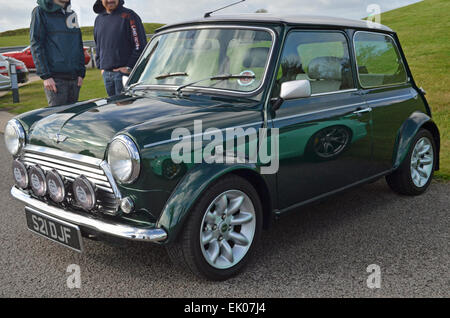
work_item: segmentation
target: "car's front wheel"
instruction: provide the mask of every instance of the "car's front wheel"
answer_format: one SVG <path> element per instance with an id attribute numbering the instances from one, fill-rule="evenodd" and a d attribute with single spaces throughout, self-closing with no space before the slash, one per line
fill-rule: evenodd
<path id="1" fill-rule="evenodd" d="M 426 191 L 431 183 L 435 168 L 436 160 L 435 156 L 437 155 L 435 143 L 432 134 L 427 130 L 421 129 L 417 134 L 413 140 L 412 145 L 405 160 L 395 172 L 387 176 L 386 179 L 389 186 L 397 193 L 408 195 L 419 195 Z"/>
<path id="2" fill-rule="evenodd" d="M 194 206 L 182 232 L 176 242 L 167 246 L 168 253 L 173 262 L 191 270 L 196 275 L 213 280 L 225 280 L 235 275 L 241 271 L 249 260 L 261 233 L 262 227 L 262 206 L 257 193 L 251 184 L 241 177 L 230 175 L 220 180 L 207 190 Z"/>

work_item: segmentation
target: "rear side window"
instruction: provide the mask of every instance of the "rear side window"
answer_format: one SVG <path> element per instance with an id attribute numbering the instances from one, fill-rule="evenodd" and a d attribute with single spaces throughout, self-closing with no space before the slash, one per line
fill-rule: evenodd
<path id="1" fill-rule="evenodd" d="M 354 41 L 359 79 L 361 86 L 366 88 L 407 83 L 407 76 L 404 64 L 396 46 L 392 38 L 386 35 L 366 32 L 357 32 L 354 37 Z"/>
<path id="2" fill-rule="evenodd" d="M 309 80 L 311 84 L 312 94 L 331 93 L 354 88 L 353 78 L 351 69 L 350 62 L 347 38 L 340 32 L 335 32 L 293 31 L 287 37 L 278 74 L 277 83 L 277 94 L 282 83 L 289 81 L 300 80 Z"/>

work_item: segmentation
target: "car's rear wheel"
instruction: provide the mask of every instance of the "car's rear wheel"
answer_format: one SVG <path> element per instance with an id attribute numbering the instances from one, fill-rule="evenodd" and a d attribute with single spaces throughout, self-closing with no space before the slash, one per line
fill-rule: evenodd
<path id="1" fill-rule="evenodd" d="M 182 232 L 176 242 L 166 247 L 173 262 L 191 270 L 196 275 L 213 280 L 224 280 L 238 274 L 248 262 L 259 239 L 262 228 L 262 207 L 257 193 L 250 183 L 241 177 L 229 175 L 220 180 L 207 190 L 194 206 Z"/>
<path id="2" fill-rule="evenodd" d="M 392 174 L 386 177 L 388 185 L 396 192 L 407 195 L 419 195 L 425 192 L 428 188 L 432 180 L 436 164 L 435 155 L 437 154 L 434 140 L 432 134 L 427 130 L 421 129 L 414 138 L 407 156 L 399 168 Z"/>

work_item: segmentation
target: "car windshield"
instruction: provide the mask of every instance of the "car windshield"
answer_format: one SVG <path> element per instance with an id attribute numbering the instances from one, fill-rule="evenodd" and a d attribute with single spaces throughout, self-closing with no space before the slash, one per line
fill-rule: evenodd
<path id="1" fill-rule="evenodd" d="M 262 86 L 273 42 L 271 32 L 261 30 L 222 28 L 204 28 L 206 29 L 185 30 L 167 33 L 155 37 L 147 48 L 139 64 L 136 68 L 130 83 L 141 83 L 145 85 L 161 85 L 175 88 L 192 83 L 189 88 L 199 87 L 244 92 L 251 92 Z M 224 79 L 213 79 L 219 75 L 244 75 L 241 77 L 237 76 Z"/>

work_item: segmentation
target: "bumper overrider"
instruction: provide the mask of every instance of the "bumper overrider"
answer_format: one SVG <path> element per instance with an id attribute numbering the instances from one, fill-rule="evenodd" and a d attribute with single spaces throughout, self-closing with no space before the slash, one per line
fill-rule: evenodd
<path id="1" fill-rule="evenodd" d="M 157 242 L 163 241 L 167 238 L 167 234 L 165 230 L 156 228 L 148 229 L 135 227 L 118 223 L 113 221 L 95 218 L 94 216 L 85 216 L 47 204 L 34 198 L 28 194 L 14 186 L 11 190 L 11 195 L 16 199 L 24 203 L 26 207 L 49 216 L 78 226 L 81 228 L 87 229 L 102 234 L 124 239 L 136 241 Z"/>

